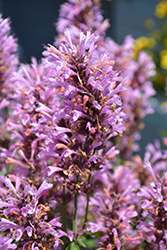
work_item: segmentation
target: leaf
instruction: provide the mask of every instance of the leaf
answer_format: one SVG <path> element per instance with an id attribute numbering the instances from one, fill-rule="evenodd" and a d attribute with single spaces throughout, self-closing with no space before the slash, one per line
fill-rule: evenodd
<path id="1" fill-rule="evenodd" d="M 65 250 L 80 250 L 80 248 L 78 247 L 79 246 L 74 243 L 76 242 L 73 242 L 69 244 Z"/>
<path id="2" fill-rule="evenodd" d="M 86 248 L 87 247 L 86 242 L 85 244 L 86 238 L 85 237 L 81 237 L 77 239 L 77 241 L 82 247 Z"/>
<path id="3" fill-rule="evenodd" d="M 89 238 L 91 239 L 86 239 L 86 244 L 89 250 L 90 249 L 94 249 L 95 245 L 95 243 L 94 239 L 93 239 Z"/>

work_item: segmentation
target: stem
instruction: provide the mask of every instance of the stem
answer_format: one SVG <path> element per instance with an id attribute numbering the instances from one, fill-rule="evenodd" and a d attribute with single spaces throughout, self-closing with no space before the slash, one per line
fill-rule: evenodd
<path id="1" fill-rule="evenodd" d="M 66 210 L 65 197 L 65 183 L 63 183 L 63 215 L 62 213 L 63 221 L 64 231 L 66 232 L 67 227 L 66 226 Z"/>
<path id="2" fill-rule="evenodd" d="M 76 235 L 77 233 L 77 209 L 78 197 L 78 193 L 79 192 L 75 193 L 74 200 L 74 210 L 73 225 L 73 230 Z"/>
<path id="3" fill-rule="evenodd" d="M 87 197 L 87 202 L 85 214 L 85 221 L 83 226 L 83 230 L 85 228 L 87 220 L 88 215 L 89 201 L 89 197 L 90 199 L 89 194 L 88 192 Z M 88 180 L 88 186 L 90 183 L 91 175 L 90 173 Z"/>
<path id="4" fill-rule="evenodd" d="M 74 198 L 74 206 L 73 221 L 73 230 L 76 235 L 77 233 L 77 212 L 78 198 L 78 191 L 76 191 Z M 82 156 L 80 156 L 78 165 L 80 165 L 82 161 Z M 77 178 L 76 183 L 78 183 L 79 176 L 77 174 Z"/>
<path id="5" fill-rule="evenodd" d="M 85 140 L 84 144 L 84 148 L 86 146 L 89 136 L 90 135 L 88 135 Z"/>

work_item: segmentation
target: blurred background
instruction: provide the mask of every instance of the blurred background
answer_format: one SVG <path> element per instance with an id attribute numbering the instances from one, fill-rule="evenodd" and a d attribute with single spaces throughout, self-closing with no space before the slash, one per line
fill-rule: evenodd
<path id="1" fill-rule="evenodd" d="M 149 53 L 153 55 L 158 71 L 159 75 L 157 79 L 153 79 L 155 87 L 157 90 L 157 95 L 150 100 L 151 104 L 155 109 L 155 113 L 153 115 L 149 115 L 144 119 L 145 127 L 141 134 L 142 138 L 140 142 L 141 149 L 140 153 L 143 158 L 145 145 L 149 142 L 154 142 L 154 140 L 164 134 L 167 129 L 166 113 L 162 109 L 161 103 L 166 99 L 166 88 L 165 90 L 167 71 L 167 66 L 163 62 L 163 58 L 167 65 L 167 61 L 167 9 L 167 1 L 149 0 L 114 0 L 110 1 L 104 0 L 102 2 L 103 14 L 104 18 L 109 18 L 111 25 L 107 32 L 107 35 L 113 38 L 117 43 L 121 44 L 126 36 L 130 34 L 137 40 L 137 50 L 145 49 Z M 60 4 L 64 3 L 64 0 L 14 0 L 0 0 L 0 9 L 4 18 L 10 16 L 12 31 L 18 39 L 19 47 L 20 61 L 26 63 L 30 63 L 31 56 L 35 56 L 39 61 L 45 46 L 49 43 L 53 44 L 56 33 L 54 24 L 57 20 Z M 161 6 L 158 4 L 163 3 Z M 164 59 L 166 55 L 166 60 Z"/>

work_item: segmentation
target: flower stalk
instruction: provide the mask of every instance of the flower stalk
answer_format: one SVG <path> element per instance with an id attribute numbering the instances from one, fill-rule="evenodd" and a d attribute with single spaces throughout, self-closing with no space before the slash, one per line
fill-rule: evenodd
<path id="1" fill-rule="evenodd" d="M 65 183 L 63 183 L 63 213 L 62 218 L 63 222 L 63 226 L 65 233 L 67 230 L 67 224 L 66 211 L 66 207 L 65 192 Z"/>
<path id="2" fill-rule="evenodd" d="M 77 213 L 78 199 L 78 192 L 76 192 L 74 196 L 74 206 L 73 221 L 73 231 L 76 236 L 77 234 Z"/>
<path id="3" fill-rule="evenodd" d="M 90 198 L 89 191 L 88 189 L 87 198 L 86 202 L 88 203 L 86 203 L 85 216 L 83 227 L 83 229 L 85 229 L 87 221 L 88 221 L 88 217 L 89 203 Z M 91 173 L 88 178 L 88 188 L 89 188 L 91 177 Z"/>

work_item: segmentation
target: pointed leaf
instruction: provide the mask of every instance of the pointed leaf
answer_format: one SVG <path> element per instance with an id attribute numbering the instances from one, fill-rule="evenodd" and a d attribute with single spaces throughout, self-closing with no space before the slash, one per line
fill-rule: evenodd
<path id="1" fill-rule="evenodd" d="M 74 243 L 76 242 L 74 242 L 70 243 L 67 247 L 66 250 L 80 250 L 80 248 Z"/>

